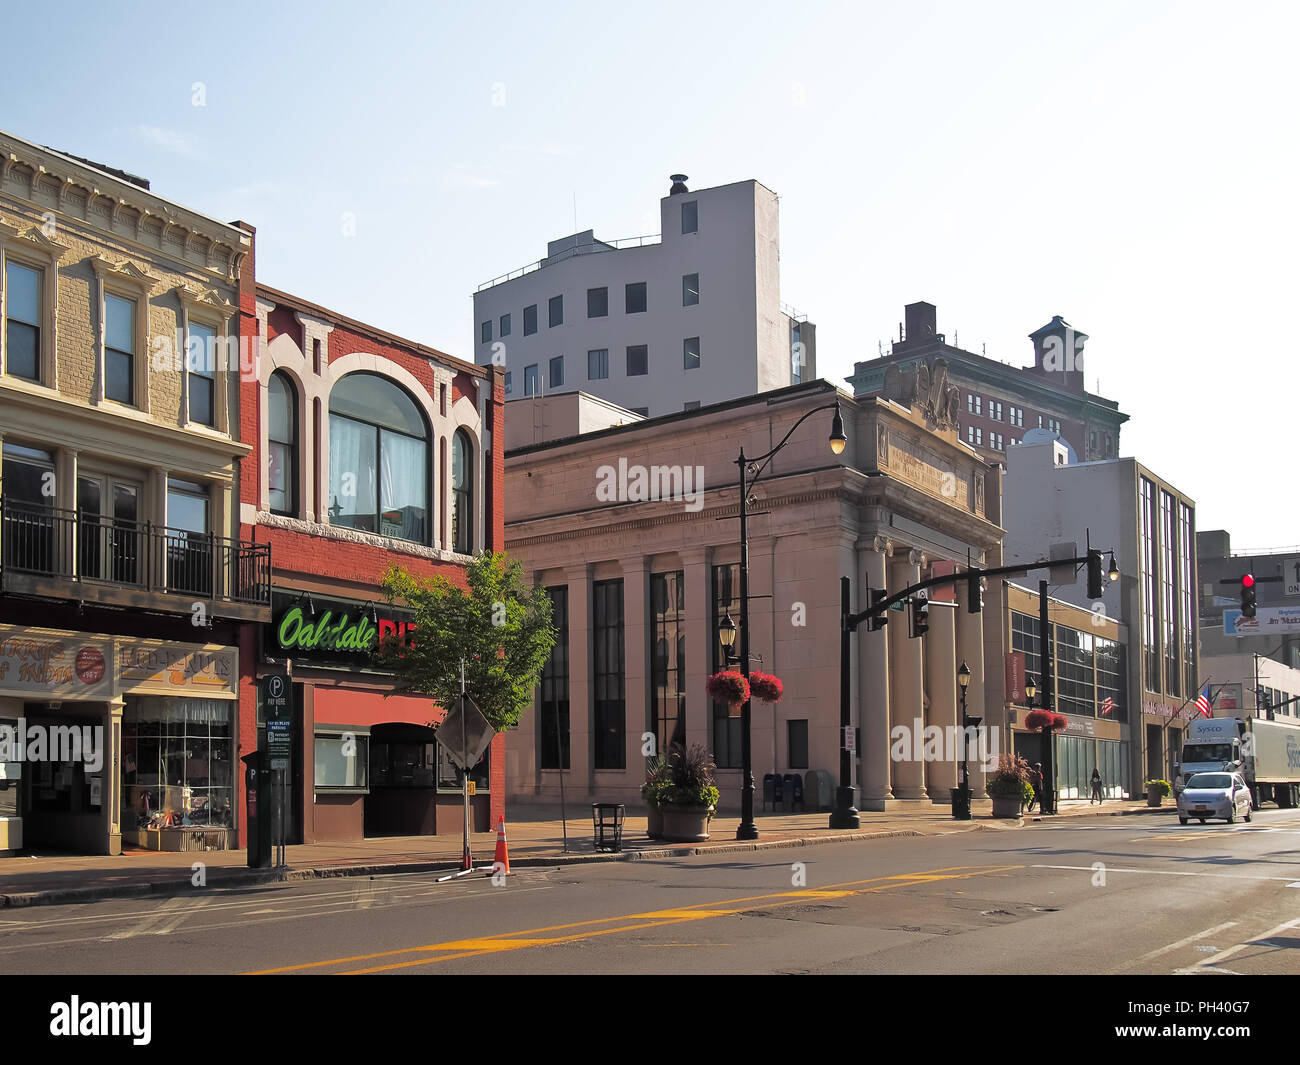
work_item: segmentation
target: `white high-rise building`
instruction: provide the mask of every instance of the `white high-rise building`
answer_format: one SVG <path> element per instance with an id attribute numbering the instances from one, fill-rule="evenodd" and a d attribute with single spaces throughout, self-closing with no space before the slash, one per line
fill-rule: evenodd
<path id="1" fill-rule="evenodd" d="M 682 175 L 673 175 L 672 191 L 660 201 L 660 236 L 602 242 L 589 230 L 549 242 L 546 258 L 482 285 L 475 293 L 475 362 L 505 367 L 508 398 L 581 390 L 650 417 L 747 396 L 816 378 L 815 326 L 780 302 L 778 197 L 754 179 L 692 192 Z"/>

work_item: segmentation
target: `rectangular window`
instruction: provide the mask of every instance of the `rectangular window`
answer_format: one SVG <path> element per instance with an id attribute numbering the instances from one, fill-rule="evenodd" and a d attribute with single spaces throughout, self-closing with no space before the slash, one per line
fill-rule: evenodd
<path id="1" fill-rule="evenodd" d="M 982 396 L 974 396 L 974 414 L 982 416 Z"/>
<path id="2" fill-rule="evenodd" d="M 698 201 L 690 201 L 682 203 L 681 210 L 681 232 L 685 234 L 698 232 Z"/>
<path id="3" fill-rule="evenodd" d="M 711 673 L 737 666 L 727 663 L 724 647 L 719 637 L 719 624 L 729 615 L 735 624 L 739 616 L 739 564 L 712 566 L 712 609 L 710 623 Z M 712 721 L 712 750 L 718 768 L 738 768 L 741 764 L 741 718 L 729 716 L 729 707 L 710 700 Z"/>
<path id="4" fill-rule="evenodd" d="M 548 304 L 548 323 L 549 327 L 556 327 L 563 324 L 563 295 L 551 297 Z"/>
<path id="5" fill-rule="evenodd" d="M 512 373 L 508 370 L 505 374 L 504 389 L 506 395 L 510 395 L 512 391 Z"/>
<path id="6" fill-rule="evenodd" d="M 1124 645 L 1101 637 L 1095 637 L 1096 697 L 1099 706 L 1098 715 L 1119 722 L 1127 721 L 1126 709 L 1127 674 Z M 1108 713 L 1102 714 L 1104 701 L 1109 697 L 1115 707 Z"/>
<path id="7" fill-rule="evenodd" d="M 599 287 L 587 289 L 587 312 L 588 318 L 606 317 L 608 313 L 608 287 Z"/>
<path id="8" fill-rule="evenodd" d="M 215 405 L 216 393 L 216 330 L 211 327 L 191 322 L 189 326 L 188 350 L 187 354 L 189 421 L 215 427 L 216 423 Z"/>
<path id="9" fill-rule="evenodd" d="M 646 312 L 647 308 L 647 287 L 645 281 L 636 283 L 628 283 L 625 287 L 625 312 L 629 314 Z"/>
<path id="10" fill-rule="evenodd" d="M 532 396 L 538 394 L 539 375 L 538 372 L 539 368 L 537 363 L 525 367 L 524 393 L 525 397 Z"/>
<path id="11" fill-rule="evenodd" d="M 1194 592 L 1192 551 L 1194 543 L 1191 508 L 1179 502 L 1179 532 L 1180 588 L 1182 600 L 1181 619 L 1181 643 L 1184 650 L 1184 691 L 1190 695 L 1195 691 L 1198 683 L 1196 654 L 1197 650 L 1197 619 L 1193 604 Z"/>
<path id="12" fill-rule="evenodd" d="M 667 752 L 673 743 L 685 744 L 686 718 L 686 685 L 685 681 L 686 627 L 684 576 L 683 570 L 650 575 L 650 623 L 652 635 L 651 684 L 652 693 L 651 730 L 656 735 L 659 751 Z"/>
<path id="13" fill-rule="evenodd" d="M 589 381 L 608 379 L 608 349 L 595 349 L 588 351 L 588 377 Z"/>
<path id="14" fill-rule="evenodd" d="M 481 323 L 481 342 L 485 343 L 489 342 L 493 339 L 492 332 L 492 321 L 488 320 Z"/>
<path id="15" fill-rule="evenodd" d="M 975 439 L 974 435 L 975 431 L 973 427 L 967 425 L 967 430 L 968 444 L 974 445 Z"/>
<path id="16" fill-rule="evenodd" d="M 538 312 L 537 305 L 531 305 L 523 308 L 523 335 L 527 336 L 535 334 L 538 330 Z"/>
<path id="17" fill-rule="evenodd" d="M 501 339 L 511 335 L 511 314 L 507 313 L 500 316 L 498 334 Z"/>
<path id="18" fill-rule="evenodd" d="M 593 631 L 594 769 L 625 769 L 625 700 L 623 580 L 594 581 L 593 588 Z"/>
<path id="19" fill-rule="evenodd" d="M 648 374 L 648 345 L 633 345 L 626 348 L 626 376 L 642 376 Z"/>
<path id="20" fill-rule="evenodd" d="M 40 377 L 42 271 L 13 261 L 7 261 L 5 272 L 5 373 L 38 382 Z"/>
<path id="21" fill-rule="evenodd" d="M 1057 711 L 1082 716 L 1093 716 L 1095 706 L 1093 638 L 1091 634 L 1057 624 L 1055 628 L 1056 679 Z"/>
<path id="22" fill-rule="evenodd" d="M 982 428 L 977 427 L 975 430 L 975 441 L 977 446 L 983 446 L 983 437 Z"/>
<path id="23" fill-rule="evenodd" d="M 699 368 L 701 359 L 699 337 L 694 337 L 683 340 L 683 364 L 685 369 Z"/>
<path id="24" fill-rule="evenodd" d="M 346 742 L 343 733 L 324 733 L 317 731 L 314 737 L 314 786 L 318 789 L 332 789 L 364 791 L 368 790 L 367 777 L 369 762 L 369 735 L 349 734 L 355 742 Z"/>
<path id="25" fill-rule="evenodd" d="M 1012 650 L 1024 653 L 1026 676 L 1032 675 L 1041 684 L 1042 676 L 1039 642 L 1039 619 L 1031 615 L 1012 611 Z"/>
<path id="26" fill-rule="evenodd" d="M 699 273 L 683 275 L 682 284 L 682 300 L 683 306 L 693 306 L 699 304 Z"/>
<path id="27" fill-rule="evenodd" d="M 973 394 L 967 394 L 968 408 L 968 413 L 975 413 L 975 398 Z"/>
<path id="28" fill-rule="evenodd" d="M 1143 593 L 1142 622 L 1144 683 L 1147 691 L 1160 692 L 1159 602 L 1157 596 L 1156 504 L 1154 483 L 1143 477 L 1140 484 L 1141 498 L 1141 580 Z"/>
<path id="29" fill-rule="evenodd" d="M 557 631 L 556 640 L 543 668 L 540 681 L 540 720 L 541 742 L 539 752 L 541 769 L 570 769 L 569 641 L 568 618 L 568 586 L 546 587 L 546 592 L 552 604 L 552 619 Z"/>
<path id="30" fill-rule="evenodd" d="M 787 722 L 788 742 L 788 766 L 792 769 L 805 769 L 809 767 L 808 754 L 808 719 L 794 719 Z"/>
<path id="31" fill-rule="evenodd" d="M 991 401 L 990 406 L 990 415 L 995 420 L 1001 421 L 1003 416 L 1003 404 L 1000 402 L 995 402 Z"/>
<path id="32" fill-rule="evenodd" d="M 1178 569 L 1175 563 L 1176 547 L 1175 503 L 1171 493 L 1160 491 L 1161 577 L 1165 693 L 1175 697 L 1181 697 L 1180 636 L 1178 621 L 1180 612 L 1179 593 L 1177 586 Z"/>
<path id="33" fill-rule="evenodd" d="M 134 342 L 136 305 L 134 301 L 111 294 L 105 294 L 105 395 L 109 399 L 126 404 L 135 404 L 134 373 Z"/>
<path id="34" fill-rule="evenodd" d="M 549 386 L 553 389 L 563 385 L 564 378 L 563 371 L 563 356 L 557 356 L 550 359 L 549 364 Z"/>

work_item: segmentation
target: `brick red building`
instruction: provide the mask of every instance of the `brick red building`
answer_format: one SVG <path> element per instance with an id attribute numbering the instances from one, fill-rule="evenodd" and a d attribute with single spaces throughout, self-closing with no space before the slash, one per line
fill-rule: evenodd
<path id="1" fill-rule="evenodd" d="M 407 620 L 384 602 L 377 583 L 393 563 L 425 576 L 438 574 L 461 583 L 467 561 L 484 550 L 503 550 L 503 374 L 385 332 L 254 281 L 255 240 L 240 277 L 240 334 L 257 352 L 255 373 L 245 374 L 240 385 L 243 441 L 253 446 L 241 476 L 240 535 L 271 544 L 273 575 L 271 622 L 258 631 L 249 626 L 240 649 L 239 756 L 266 746 L 259 677 L 290 668 L 295 745 L 290 771 L 289 843 L 461 831 L 462 801 L 453 766 L 439 749 L 432 726 L 446 713 L 427 698 L 391 695 L 391 676 L 373 667 L 370 650 L 379 634 Z M 504 743 L 499 734 L 475 773 L 474 830 L 487 830 L 504 811 Z M 240 826 L 247 824 L 242 793 Z"/>
<path id="2" fill-rule="evenodd" d="M 958 422 L 961 438 L 989 462 L 1005 464 L 1007 449 L 1021 442 L 1027 433 L 1039 429 L 1056 433 L 1068 443 L 1080 461 L 1114 458 L 1119 454 L 1119 430 L 1129 416 L 1119 411 L 1117 402 L 1086 391 L 1083 348 L 1088 337 L 1057 316 L 1030 335 L 1035 355 L 1033 366 L 1013 366 L 948 344 L 944 335 L 937 332 L 937 310 L 933 304 L 918 302 L 905 307 L 905 328 L 887 356 L 856 363 L 854 373 L 847 379 L 857 397 L 888 394 L 887 372 L 894 368 L 906 372 L 920 363 L 932 369 L 939 358 L 946 362 L 947 383 L 961 388 Z"/>

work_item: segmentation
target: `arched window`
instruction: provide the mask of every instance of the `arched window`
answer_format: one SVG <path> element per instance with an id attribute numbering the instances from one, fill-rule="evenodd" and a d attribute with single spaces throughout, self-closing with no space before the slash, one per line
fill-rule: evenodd
<path id="1" fill-rule="evenodd" d="M 297 510 L 298 460 L 298 408 L 296 391 L 289 377 L 280 370 L 271 375 L 268 387 L 268 437 L 269 447 L 268 464 L 269 506 L 273 513 L 293 516 Z"/>
<path id="2" fill-rule="evenodd" d="M 428 544 L 429 455 L 428 429 L 421 411 L 410 395 L 393 381 L 372 372 L 355 372 L 342 378 L 331 391 L 329 411 L 330 443 L 328 512 L 332 524 Z"/>
<path id="3" fill-rule="evenodd" d="M 453 548 L 457 553 L 472 554 L 474 537 L 473 533 L 474 517 L 473 494 L 473 459 L 471 443 L 468 434 L 459 429 L 453 436 L 452 477 L 453 507 L 453 527 L 452 532 Z"/>

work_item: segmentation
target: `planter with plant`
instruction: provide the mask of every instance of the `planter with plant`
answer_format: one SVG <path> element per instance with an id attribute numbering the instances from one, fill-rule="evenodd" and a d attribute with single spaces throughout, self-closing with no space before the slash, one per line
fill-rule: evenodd
<path id="1" fill-rule="evenodd" d="M 1019 818 L 1024 807 L 1033 798 L 1033 790 L 1029 782 L 1029 766 L 1026 760 L 1019 755 L 1003 754 L 999 758 L 998 769 L 986 779 L 986 790 L 993 802 L 993 817 L 998 818 Z"/>
<path id="2" fill-rule="evenodd" d="M 775 704 L 780 700 L 783 694 L 783 685 L 780 679 L 774 675 L 765 674 L 760 672 L 750 672 L 749 677 L 749 686 L 752 697 L 766 703 Z"/>
<path id="3" fill-rule="evenodd" d="M 711 753 L 702 745 L 694 744 L 684 747 L 680 744 L 672 744 L 666 762 L 666 778 L 654 788 L 655 800 L 662 818 L 662 839 L 675 842 L 694 842 L 707 840 L 709 823 L 715 811 L 719 793 L 713 778 L 715 766 Z"/>
<path id="4" fill-rule="evenodd" d="M 1171 785 L 1166 779 L 1152 779 L 1146 781 L 1144 786 L 1147 794 L 1147 807 L 1160 807 L 1163 799 L 1169 796 L 1171 792 Z"/>
<path id="5" fill-rule="evenodd" d="M 750 699 L 751 693 L 749 682 L 741 673 L 733 670 L 723 670 L 709 677 L 706 682 L 706 690 L 711 700 L 728 706 L 728 716 L 733 717 L 741 716 L 743 704 Z"/>
<path id="6" fill-rule="evenodd" d="M 662 810 L 664 794 L 672 785 L 667 758 L 661 754 L 648 761 L 646 779 L 641 788 L 641 795 L 647 805 L 647 836 L 652 839 L 662 839 Z"/>

